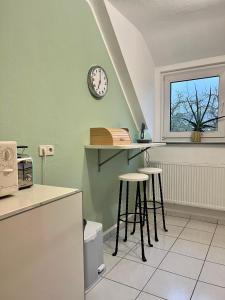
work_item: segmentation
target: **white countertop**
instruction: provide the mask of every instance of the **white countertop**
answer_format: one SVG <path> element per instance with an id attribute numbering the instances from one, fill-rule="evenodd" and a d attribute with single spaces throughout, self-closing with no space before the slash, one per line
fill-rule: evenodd
<path id="1" fill-rule="evenodd" d="M 86 145 L 85 148 L 88 149 L 123 149 L 127 150 L 132 149 L 142 149 L 150 147 L 151 148 L 155 147 L 164 146 L 167 144 L 165 143 L 160 142 L 156 143 L 152 142 L 153 143 L 135 143 L 124 145 Z"/>
<path id="2" fill-rule="evenodd" d="M 0 220 L 4 219 L 22 212 L 45 204 L 76 193 L 80 190 L 70 188 L 58 187 L 42 185 L 36 185 L 35 183 L 32 187 L 18 191 L 14 194 L 6 197 L 0 198 Z"/>

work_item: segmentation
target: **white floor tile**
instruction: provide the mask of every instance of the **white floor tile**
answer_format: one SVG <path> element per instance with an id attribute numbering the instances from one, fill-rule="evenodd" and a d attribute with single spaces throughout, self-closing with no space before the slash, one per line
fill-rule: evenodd
<path id="1" fill-rule="evenodd" d="M 213 233 L 208 232 L 204 231 L 197 230 L 195 229 L 185 228 L 181 234 L 180 237 L 182 239 L 184 239 L 201 243 L 209 245 L 212 239 Z"/>
<path id="2" fill-rule="evenodd" d="M 209 217 L 209 216 L 192 215 L 191 217 L 190 215 L 190 219 L 199 221 L 204 222 L 215 224 L 217 224 L 217 221 L 218 223 L 217 217 L 212 217 L 214 216 Z"/>
<path id="3" fill-rule="evenodd" d="M 169 224 L 167 225 L 166 226 L 168 230 L 168 232 L 165 232 L 163 228 L 163 225 L 161 224 L 159 224 L 157 228 L 158 228 L 158 233 L 162 235 L 165 235 L 174 237 L 178 237 L 181 232 L 183 229 L 183 227 L 172 225 Z"/>
<path id="4" fill-rule="evenodd" d="M 134 289 L 120 284 L 106 279 L 102 279 L 86 296 L 85 300 L 135 300 L 137 296 L 140 292 Z"/>
<path id="5" fill-rule="evenodd" d="M 177 239 L 177 240 L 171 249 L 171 251 L 182 254 L 192 257 L 200 259 L 205 259 L 208 249 L 209 246 L 207 245 L 202 244 L 190 241 L 183 240 L 181 239 Z"/>
<path id="6" fill-rule="evenodd" d="M 212 241 L 212 245 L 215 246 L 225 248 L 225 233 L 223 233 L 220 231 L 216 231 L 215 235 L 214 236 Z"/>
<path id="7" fill-rule="evenodd" d="M 166 209 L 166 215 L 169 216 L 173 216 L 183 218 L 189 219 L 191 218 L 189 214 L 184 212 L 178 211 L 172 211 L 168 209 Z"/>
<path id="8" fill-rule="evenodd" d="M 151 276 L 155 269 L 155 268 L 139 263 L 132 261 L 124 259 L 123 259 L 105 276 L 109 279 L 111 279 L 123 284 L 139 289 L 142 289 L 147 282 Z"/>
<path id="9" fill-rule="evenodd" d="M 192 300 L 224 300 L 225 298 L 225 289 L 204 283 L 200 282 L 198 282 L 192 298 Z"/>
<path id="10" fill-rule="evenodd" d="M 132 227 L 130 223 L 128 227 L 127 237 L 128 241 L 134 242 L 135 243 L 140 242 L 141 238 L 140 233 L 140 229 L 139 224 L 136 224 L 136 229 L 134 234 L 132 236 L 131 233 L 133 229 L 133 225 Z M 125 228 L 124 228 L 120 230 L 120 234 L 121 238 L 124 238 L 125 234 Z M 146 225 L 143 230 L 144 237 L 146 234 Z"/>
<path id="11" fill-rule="evenodd" d="M 151 247 L 145 246 L 145 254 L 147 261 L 148 262 L 142 262 L 141 257 L 141 245 L 138 245 L 128 253 L 125 257 L 126 258 L 137 262 L 141 262 L 147 265 L 149 265 L 153 267 L 158 267 L 158 266 L 161 262 L 167 253 L 167 251 L 155 248 L 156 247 Z"/>
<path id="12" fill-rule="evenodd" d="M 174 274 L 159 270 L 157 270 L 152 277 L 144 289 L 144 291 L 148 292 L 157 296 L 168 299 L 169 300 L 189 300 L 195 285 L 195 280 L 194 280 L 180 276 Z"/>
<path id="13" fill-rule="evenodd" d="M 192 219 L 193 220 L 190 220 L 186 226 L 188 228 L 189 228 L 205 231 L 209 232 L 214 233 L 214 232 L 216 228 L 216 224 L 200 221 Z"/>
<path id="14" fill-rule="evenodd" d="M 88 294 L 98 283 L 102 280 L 102 276 L 98 275 L 98 277 L 94 283 L 90 286 L 89 287 L 88 289 L 85 289 L 85 294 Z"/>
<path id="15" fill-rule="evenodd" d="M 112 256 L 112 254 L 110 254 L 104 253 L 104 261 L 106 268 L 103 274 L 101 275 L 105 276 L 118 262 L 122 259 L 120 257 L 116 256 Z"/>
<path id="16" fill-rule="evenodd" d="M 157 297 L 146 293 L 142 292 L 137 299 L 138 300 L 162 300 L 162 298 Z"/>
<path id="17" fill-rule="evenodd" d="M 215 231 L 216 234 L 221 234 L 225 235 L 225 226 L 223 225 L 218 225 L 216 229 L 216 233 Z"/>
<path id="18" fill-rule="evenodd" d="M 185 218 L 182 218 L 173 216 L 166 216 L 166 224 L 175 225 L 175 226 L 179 226 L 183 227 L 188 223 L 189 219 Z"/>
<path id="19" fill-rule="evenodd" d="M 123 242 L 123 240 L 121 237 L 119 240 L 118 248 L 118 252 L 117 256 L 120 257 L 124 257 L 136 244 L 132 242 L 128 241 L 127 242 Z M 113 253 L 115 249 L 116 241 L 115 237 L 111 237 L 111 238 L 104 242 L 104 252 L 109 253 L 107 254 L 111 254 Z"/>
<path id="20" fill-rule="evenodd" d="M 158 237 L 159 241 L 157 242 L 155 242 L 154 237 L 154 233 L 152 229 L 151 234 L 151 243 L 152 243 L 154 247 L 165 250 L 169 250 L 171 246 L 172 246 L 176 239 L 175 237 L 174 237 L 163 235 L 158 234 Z M 146 238 L 145 236 L 145 240 L 146 246 L 148 243 L 147 236 Z"/>
<path id="21" fill-rule="evenodd" d="M 204 265 L 201 275 L 199 280 L 204 282 L 214 284 L 223 287 L 225 287 L 225 266 L 209 262 L 206 262 Z"/>
<path id="22" fill-rule="evenodd" d="M 216 263 L 223 264 L 225 265 L 225 249 L 223 248 L 222 248 L 211 246 L 208 253 L 206 260 L 212 262 Z"/>
<path id="23" fill-rule="evenodd" d="M 200 273 L 203 263 L 203 262 L 204 261 L 193 258 L 181 255 L 182 254 L 172 253 L 170 251 L 159 267 L 159 269 L 160 269 L 188 277 L 193 279 L 197 279 Z"/>

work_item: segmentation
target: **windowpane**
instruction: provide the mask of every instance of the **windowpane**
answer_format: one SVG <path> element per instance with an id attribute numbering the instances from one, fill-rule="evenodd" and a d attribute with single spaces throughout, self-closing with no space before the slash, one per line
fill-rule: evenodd
<path id="1" fill-rule="evenodd" d="M 178 132 L 193 131 L 193 125 L 196 121 L 196 118 L 202 122 L 218 117 L 219 103 L 219 76 L 212 77 L 202 78 L 196 79 L 173 82 L 170 83 L 170 132 Z M 213 121 L 205 123 L 204 131 L 216 131 L 218 128 L 218 120 L 213 120 Z"/>

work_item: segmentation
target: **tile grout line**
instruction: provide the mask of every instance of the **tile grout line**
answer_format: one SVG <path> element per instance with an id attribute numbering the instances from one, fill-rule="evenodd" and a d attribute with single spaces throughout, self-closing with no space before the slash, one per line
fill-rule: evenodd
<path id="1" fill-rule="evenodd" d="M 190 299 L 191 300 L 193 296 L 196 289 L 197 285 L 200 280 L 199 279 L 203 270 L 204 266 L 205 265 L 207 256 L 209 252 L 210 248 L 212 244 L 213 239 L 216 232 L 217 226 L 218 228 L 218 222 L 217 224 L 214 232 L 210 243 L 206 254 L 205 257 L 203 264 L 198 277 L 196 281 L 196 283 L 192 292 Z"/>
<path id="2" fill-rule="evenodd" d="M 224 247 L 220 246 L 219 246 L 212 244 L 211 246 L 215 248 L 219 248 L 225 250 L 225 245 Z"/>
<path id="3" fill-rule="evenodd" d="M 89 294 L 102 280 L 104 278 L 100 277 L 99 277 L 95 283 L 90 287 L 86 290 L 85 291 L 85 296 Z"/>
<path id="4" fill-rule="evenodd" d="M 179 237 L 182 233 L 184 229 L 185 229 L 187 224 L 189 223 L 190 219 L 189 217 L 187 220 L 187 221 L 182 230 L 175 240 L 174 241 L 173 243 L 167 251 L 166 255 L 165 256 L 160 263 L 156 268 L 154 272 L 152 274 L 149 279 L 144 286 L 136 299 L 138 298 L 141 293 L 141 292 L 145 292 L 144 289 L 150 281 L 151 280 L 153 276 L 159 268 L 159 267 L 165 259 L 170 251 L 170 250 L 173 246 Z"/>
<path id="5" fill-rule="evenodd" d="M 106 277 L 103 279 L 110 281 L 111 281 L 120 285 L 128 287 L 137 291 L 140 292 L 140 289 L 137 288 L 129 285 L 127 284 L 122 283 L 112 279 L 110 279 Z"/>
<path id="6" fill-rule="evenodd" d="M 190 239 L 180 238 L 180 240 L 182 240 L 196 243 L 203 245 L 209 246 L 210 242 L 208 243 L 204 243 L 191 240 Z M 213 237 L 213 234 L 212 235 Z M 212 240 L 212 237 L 211 238 Z"/>
<path id="7" fill-rule="evenodd" d="M 90 293 L 103 279 L 108 279 L 106 280 L 112 281 L 117 283 L 119 282 L 110 279 L 104 276 L 105 275 L 106 275 L 112 271 L 124 258 L 127 254 L 137 246 L 137 243 L 133 242 L 131 243 L 134 243 L 133 247 L 127 252 L 125 253 L 123 257 L 117 256 L 119 259 L 117 263 L 107 272 L 103 274 L 103 275 L 99 277 L 99 280 L 95 283 L 97 284 L 93 284 L 93 286 L 88 289 L 88 291 L 84 294 L 86 295 Z M 113 254 L 108 252 L 107 252 L 103 250 L 103 256 L 104 254 L 111 255 Z M 109 237 L 112 238 L 112 236 Z M 136 289 L 133 287 L 132 287 L 132 288 Z M 123 283 L 118 283 L 121 284 Z M 127 286 L 126 284 L 125 286 Z M 130 287 L 129 285 L 128 287 Z"/>
<path id="8" fill-rule="evenodd" d="M 206 244 L 206 243 L 199 242 L 195 241 L 182 238 L 179 237 L 181 236 L 179 235 L 183 232 L 183 228 L 180 234 L 176 237 L 174 236 L 164 235 L 166 234 L 162 235 L 164 234 L 159 234 L 159 236 L 164 236 L 177 239 L 178 237 L 181 240 L 203 245 L 208 246 L 210 245 L 210 242 Z M 172 251 L 170 250 L 171 252 L 180 254 L 186 256 L 194 258 L 201 260 L 205 260 L 203 259 L 202 259 L 191 256 L 179 253 L 179 252 Z M 221 247 L 212 245 L 214 247 L 220 248 L 225 250 L 225 247 Z M 164 249 L 156 246 L 154 247 L 160 250 L 166 250 Z M 140 244 L 140 241 L 137 241 L 139 242 L 135 242 L 138 244 Z M 213 237 L 213 232 L 212 235 L 211 240 Z M 144 244 L 148 246 L 148 244 L 146 243 Z M 130 240 L 129 240 L 130 242 L 132 241 Z M 167 249 L 166 251 L 168 251 Z"/>
<path id="9" fill-rule="evenodd" d="M 138 289 L 128 285 L 115 281 L 103 276 L 102 277 L 101 279 L 93 288 L 100 283 L 100 281 L 104 278 L 106 279 L 137 290 L 138 291 L 140 291 L 135 299 L 139 299 L 138 298 L 142 292 L 144 292 L 151 295 L 159 297 L 159 296 L 151 294 L 146 291 L 144 291 L 144 289 L 151 279 L 157 270 L 159 270 L 173 274 L 190 279 L 195 280 L 195 279 L 185 276 L 168 271 L 161 269 L 160 270 L 160 266 L 165 259 L 169 253 L 175 253 L 177 252 L 171 251 L 171 249 L 175 243 L 179 238 L 183 240 L 186 240 L 181 238 L 180 237 L 185 228 L 211 233 L 211 232 L 203 230 L 199 230 L 195 228 L 191 228 L 187 227 L 188 223 L 192 220 L 191 218 L 187 218 L 187 222 L 184 226 L 169 224 L 168 225 L 174 226 L 182 228 L 182 229 L 178 236 L 176 237 L 163 234 L 166 236 L 175 238 L 175 239 L 173 243 L 168 250 L 163 249 L 161 248 L 155 247 L 156 249 L 163 250 L 167 252 L 165 256 L 158 266 L 159 267 L 156 267 L 139 262 L 136 261 L 131 259 L 126 258 L 126 256 L 138 246 L 139 246 L 140 242 L 140 241 L 135 242 L 130 240 L 130 242 L 134 243 L 133 247 L 127 252 L 125 254 L 123 257 L 118 257 L 120 258 L 118 262 L 107 272 L 107 274 L 111 272 L 123 259 L 131 261 L 142 264 L 156 269 L 154 271 L 147 282 L 141 290 Z M 196 281 L 196 283 L 193 291 L 191 297 L 193 296 L 196 286 L 202 271 L 204 265 L 211 245 L 212 245 L 212 241 L 216 231 L 218 224 L 216 224 L 216 227 L 212 236 L 211 241 L 209 245 L 201 243 L 195 241 L 187 240 L 188 241 L 189 241 L 200 244 L 206 245 L 208 246 L 208 250 L 204 260 L 179 253 L 176 254 L 178 254 L 182 256 L 190 257 L 198 260 L 203 261 L 203 265 L 201 269 L 200 273 Z M 105 252 L 106 254 L 111 255 L 111 253 Z M 217 247 L 220 248 L 225 249 L 222 247 Z M 160 299 L 166 299 L 164 298 L 160 297 L 162 298 Z"/>
<path id="10" fill-rule="evenodd" d="M 149 293 L 145 291 L 144 290 L 144 289 L 151 279 L 155 273 L 157 271 L 158 267 L 154 267 L 155 269 L 154 271 L 146 283 L 143 287 L 140 292 L 135 299 L 135 300 L 139 300 L 138 299 L 142 292 L 144 292 L 149 294 L 151 293 Z M 166 250 L 167 251 L 167 252 L 164 258 L 166 257 L 169 251 L 170 250 Z M 172 247 L 175 242 L 177 239 L 177 237 L 174 242 L 171 247 Z M 157 295 L 150 294 L 152 295 L 158 297 Z M 168 299 L 165 298 L 160 298 L 166 300 Z M 164 248 L 159 250 L 165 250 Z M 182 230 L 181 233 L 183 230 L 182 228 Z M 153 229 L 154 231 L 154 228 Z"/>
<path id="11" fill-rule="evenodd" d="M 116 256 L 120 258 L 118 262 L 108 271 L 105 275 L 109 273 L 125 258 L 126 254 L 127 255 L 136 247 L 138 243 L 134 243 L 133 241 L 134 244 L 133 248 L 132 246 L 130 250 L 125 253 L 123 257 L 118 256 Z M 111 255 L 113 254 L 106 253 L 105 251 L 106 254 Z M 107 277 L 103 276 L 101 277 L 105 278 Z"/>
<path id="12" fill-rule="evenodd" d="M 225 287 L 223 286 L 217 285 L 212 283 L 204 282 L 206 281 L 199 280 L 198 282 L 202 283 L 213 286 L 218 287 L 225 290 Z"/>
<path id="13" fill-rule="evenodd" d="M 102 278 L 105 278 L 106 275 L 114 269 L 114 267 L 115 267 L 120 263 L 123 258 L 119 257 L 119 259 L 117 263 L 109 270 L 108 271 L 106 270 L 107 271 L 102 274 Z M 108 255 L 111 255 L 107 253 L 105 253 Z"/>

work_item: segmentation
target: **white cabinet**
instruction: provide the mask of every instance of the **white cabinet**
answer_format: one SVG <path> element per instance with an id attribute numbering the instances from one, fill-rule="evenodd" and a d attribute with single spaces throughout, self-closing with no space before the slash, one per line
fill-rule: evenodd
<path id="1" fill-rule="evenodd" d="M 51 196 L 45 204 L 29 209 L 7 218 L 0 220 L 0 299 L 5 300 L 84 300 L 84 294 L 83 255 L 83 235 L 82 212 L 82 192 L 77 192 L 67 195 L 63 194 L 51 203 Z M 26 191 L 28 197 L 30 192 Z M 11 201 L 9 197 L 7 201 Z"/>

